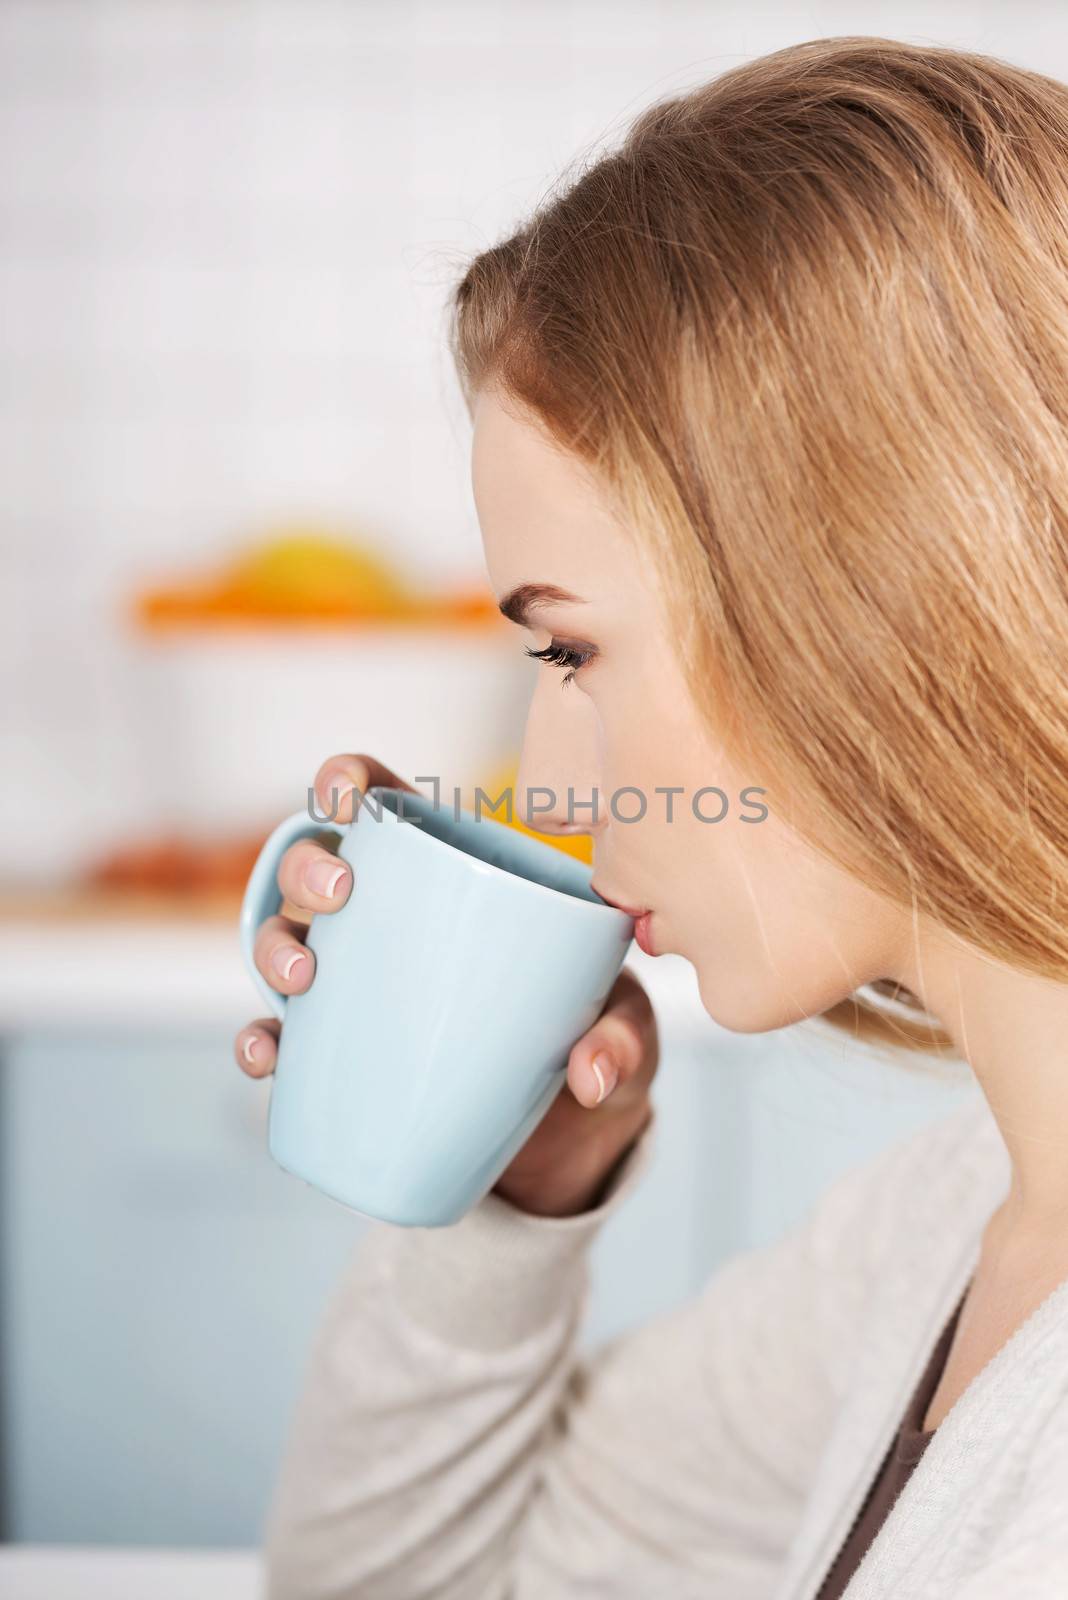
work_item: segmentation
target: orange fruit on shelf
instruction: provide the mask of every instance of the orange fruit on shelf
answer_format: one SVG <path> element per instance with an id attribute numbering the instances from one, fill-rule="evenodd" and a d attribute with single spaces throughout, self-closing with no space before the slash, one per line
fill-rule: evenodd
<path id="1" fill-rule="evenodd" d="M 434 591 L 417 588 L 393 563 L 362 542 L 311 527 L 290 524 L 244 547 L 222 567 L 146 590 L 136 597 L 133 610 L 142 626 L 170 628 L 197 625 L 308 624 L 383 624 L 468 626 L 505 625 L 487 584 L 465 582 L 451 590 Z"/>
<path id="2" fill-rule="evenodd" d="M 293 529 L 253 546 L 231 563 L 225 577 L 226 592 L 269 610 L 307 611 L 344 609 L 376 614 L 404 611 L 410 606 L 415 595 L 396 570 L 365 546 L 324 534 Z"/>

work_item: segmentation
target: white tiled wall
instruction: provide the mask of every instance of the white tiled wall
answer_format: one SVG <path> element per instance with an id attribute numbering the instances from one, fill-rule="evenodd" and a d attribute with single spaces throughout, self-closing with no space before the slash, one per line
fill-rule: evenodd
<path id="1" fill-rule="evenodd" d="M 276 517 L 352 518 L 401 558 L 444 577 L 479 571 L 479 542 L 467 485 L 467 435 L 442 338 L 444 296 L 464 258 L 518 219 L 572 159 L 615 137 L 644 103 L 761 52 L 818 34 L 876 32 L 1000 51 L 1055 73 L 1068 59 L 1060 5 L 733 5 L 697 1 L 581 0 L 507 5 L 486 0 L 272 0 L 3 0 L 0 16 L 0 574 L 3 586 L 0 871 L 43 874 L 109 837 L 145 805 L 125 700 L 130 666 L 114 621 L 122 594 L 139 579 L 211 553 Z M 77 829 L 56 830 L 56 803 L 68 814 L 77 793 Z"/>

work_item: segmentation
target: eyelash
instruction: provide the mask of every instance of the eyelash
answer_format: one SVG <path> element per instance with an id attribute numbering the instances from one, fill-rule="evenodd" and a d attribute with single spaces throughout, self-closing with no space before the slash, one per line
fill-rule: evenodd
<path id="1" fill-rule="evenodd" d="M 574 678 L 576 672 L 590 661 L 595 653 L 592 649 L 581 651 L 554 641 L 540 651 L 526 647 L 526 654 L 531 657 L 557 666 L 570 668 L 563 679 L 560 687 L 566 687 Z"/>

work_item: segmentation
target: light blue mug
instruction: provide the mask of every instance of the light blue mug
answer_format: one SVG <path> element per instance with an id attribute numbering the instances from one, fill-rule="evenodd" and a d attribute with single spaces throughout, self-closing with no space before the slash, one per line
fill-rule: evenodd
<path id="1" fill-rule="evenodd" d="M 590 868 L 549 845 L 492 819 L 397 787 L 369 787 L 350 824 L 318 820 L 305 809 L 281 822 L 268 837 L 249 879 L 239 920 L 243 956 L 270 1009 L 283 1021 L 269 1109 L 269 1152 L 282 1167 L 366 1217 L 412 1226 L 450 1225 L 487 1194 L 564 1086 L 570 1048 L 599 1016 L 632 942 L 633 918 L 604 902 L 590 886 Z M 340 910 L 313 918 L 306 941 L 317 962 L 308 992 L 286 998 L 269 985 L 253 964 L 256 929 L 282 904 L 276 876 L 281 856 L 291 843 L 326 832 L 340 834 L 338 854 L 353 870 L 352 894 Z"/>

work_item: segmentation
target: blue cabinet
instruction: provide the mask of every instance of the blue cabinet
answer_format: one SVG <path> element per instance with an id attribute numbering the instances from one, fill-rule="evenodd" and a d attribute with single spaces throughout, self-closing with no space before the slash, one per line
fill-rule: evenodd
<path id="1" fill-rule="evenodd" d="M 310 1342 L 330 1288 L 369 1223 L 275 1167 L 265 1149 L 268 1084 L 246 1079 L 231 1061 L 231 1033 L 255 1008 L 238 998 L 230 1027 L 219 1016 L 181 1018 L 164 1006 L 156 1023 L 35 1021 L 0 1036 L 0 1423 L 3 1537 L 32 1543 L 255 1546 Z M 662 1313 L 698 1290 L 726 1255 L 773 1239 L 839 1171 L 949 1106 L 971 1081 L 888 1067 L 802 1028 L 748 1038 L 719 1030 L 700 1009 L 691 970 L 675 958 L 652 963 L 636 954 L 631 964 L 648 984 L 660 1017 L 662 1062 L 655 1089 L 658 1120 L 655 1159 L 639 1187 L 594 1242 L 583 1354 L 614 1334 Z"/>
<path id="2" fill-rule="evenodd" d="M 0 1069 L 2 1348 L 3 1513 L 5 1538 L 26 1541 L 221 1546 L 254 1544 L 305 1352 L 326 1293 L 366 1223 L 280 1171 L 264 1152 L 267 1085 L 245 1080 L 230 1060 L 228 1039 L 205 1033 L 36 1033 L 7 1040 Z"/>

